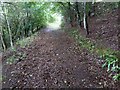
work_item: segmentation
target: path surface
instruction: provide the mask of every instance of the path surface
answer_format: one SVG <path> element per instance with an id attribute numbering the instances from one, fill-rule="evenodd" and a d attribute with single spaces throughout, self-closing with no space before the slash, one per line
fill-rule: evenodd
<path id="1" fill-rule="evenodd" d="M 3 88 L 11 87 L 12 88 L 18 88 L 16 87 L 25 88 L 38 88 L 40 87 L 45 88 L 49 87 L 50 88 L 64 88 L 73 87 L 71 88 L 80 87 L 89 87 L 94 88 L 107 87 L 112 88 L 116 87 L 114 82 L 108 75 L 105 70 L 101 68 L 101 64 L 102 60 L 101 61 L 98 57 L 91 54 L 87 51 L 83 49 L 78 47 L 78 46 L 73 39 L 69 37 L 66 33 L 60 30 L 56 31 L 51 31 L 48 29 L 40 33 L 39 34 L 39 35 L 33 42 L 29 47 L 18 49 L 18 52 L 25 52 L 27 56 L 24 60 L 18 62 L 11 65 L 6 65 L 4 62 L 3 70 L 3 74 L 5 78 L 3 81 Z M 5 58 L 7 56 L 4 56 L 4 60 Z"/>

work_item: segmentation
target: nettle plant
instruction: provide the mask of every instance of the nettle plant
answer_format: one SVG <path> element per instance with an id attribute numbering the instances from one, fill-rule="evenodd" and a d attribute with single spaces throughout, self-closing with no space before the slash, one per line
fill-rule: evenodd
<path id="1" fill-rule="evenodd" d="M 119 74 L 120 69 L 119 64 L 119 60 L 115 55 L 106 53 L 107 54 L 102 55 L 101 57 L 105 59 L 105 63 L 101 66 L 103 67 L 107 67 L 107 71 L 113 73 L 113 78 L 116 80 L 120 80 L 120 72 Z"/>

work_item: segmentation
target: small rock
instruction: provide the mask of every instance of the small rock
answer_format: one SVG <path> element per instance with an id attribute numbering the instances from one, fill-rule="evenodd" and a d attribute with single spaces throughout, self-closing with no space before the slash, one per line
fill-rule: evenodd
<path id="1" fill-rule="evenodd" d="M 64 83 L 67 83 L 66 79 L 65 81 L 64 79 Z"/>
<path id="2" fill-rule="evenodd" d="M 99 82 L 99 86 L 100 85 L 103 83 Z"/>
<path id="3" fill-rule="evenodd" d="M 21 80 L 16 81 L 19 83 L 20 81 Z"/>
<path id="4" fill-rule="evenodd" d="M 92 84 L 89 84 L 90 87 L 92 87 Z"/>
<path id="5" fill-rule="evenodd" d="M 26 85 L 26 82 L 22 83 L 25 85 Z"/>
<path id="6" fill-rule="evenodd" d="M 11 79 L 8 80 L 11 81 Z"/>
<path id="7" fill-rule="evenodd" d="M 30 77 L 34 76 L 32 75 L 31 73 Z"/>

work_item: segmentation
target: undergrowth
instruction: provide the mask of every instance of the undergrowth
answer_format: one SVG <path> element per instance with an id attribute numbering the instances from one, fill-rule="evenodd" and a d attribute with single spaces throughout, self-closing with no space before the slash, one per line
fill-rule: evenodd
<path id="1" fill-rule="evenodd" d="M 16 44 L 17 45 L 18 45 L 23 48 L 24 48 L 29 45 L 31 44 L 35 37 L 36 35 L 37 37 L 37 33 L 36 33 L 31 36 L 17 41 Z"/>
<path id="2" fill-rule="evenodd" d="M 72 30 L 68 30 L 70 31 L 68 32 L 71 36 L 75 38 L 77 42 L 82 48 L 86 48 L 88 50 L 93 53 L 97 53 L 100 57 L 100 58 L 105 60 L 104 65 L 103 63 L 102 67 L 107 67 L 107 71 L 110 72 L 115 80 L 120 80 L 120 75 L 119 71 L 120 73 L 120 68 L 118 64 L 120 62 L 117 56 L 115 55 L 119 53 L 120 53 L 119 51 L 114 51 L 110 49 L 106 48 L 100 48 L 94 43 L 90 40 L 89 39 L 82 36 L 80 34 L 78 31 L 79 30 L 73 29 Z"/>
<path id="3" fill-rule="evenodd" d="M 25 59 L 26 58 L 26 54 L 22 52 L 20 52 L 16 53 L 17 54 L 10 56 L 8 59 L 7 57 L 7 62 L 5 63 L 10 64 L 11 64 L 19 62 Z"/>
<path id="4" fill-rule="evenodd" d="M 22 60 L 24 60 L 24 59 L 26 56 L 26 54 L 22 52 L 17 52 L 17 47 L 15 46 L 18 46 L 22 48 L 24 48 L 32 43 L 32 42 L 37 35 L 37 33 L 33 34 L 32 36 L 19 40 L 15 43 L 14 48 L 11 48 L 11 47 L 7 49 L 11 51 L 11 52 L 15 52 L 15 54 L 11 56 L 8 58 L 7 57 L 7 62 L 5 63 L 9 64 L 12 64 L 18 62 Z"/>

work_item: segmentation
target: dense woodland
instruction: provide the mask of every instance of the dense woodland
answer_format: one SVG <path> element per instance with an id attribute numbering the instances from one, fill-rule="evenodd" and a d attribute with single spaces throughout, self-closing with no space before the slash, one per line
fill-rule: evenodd
<path id="1" fill-rule="evenodd" d="M 48 21 L 52 21 L 53 19 L 54 18 L 50 15 L 55 12 L 52 12 L 52 10 L 51 11 L 50 13 L 49 10 L 50 9 L 53 9 L 52 7 L 50 8 L 48 9 L 52 3 L 36 3 L 32 2 L 18 3 L 7 2 L 5 3 L 1 3 L 1 29 L 2 35 L 1 39 L 3 48 L 5 50 L 10 47 L 14 48 L 13 47 L 13 45 L 17 40 L 24 39 L 22 38 L 27 37 L 31 35 L 42 28 L 46 26 L 46 22 Z"/>
<path id="2" fill-rule="evenodd" d="M 71 3 L 73 2 L 62 3 L 64 2 L 50 3 L 48 2 L 44 3 L 40 2 L 40 3 L 33 2 L 17 3 L 7 2 L 5 2 L 0 4 L 1 8 L 1 36 L 2 46 L 3 50 L 5 50 L 11 46 L 12 48 L 13 46 L 13 44 L 18 40 L 22 39 L 31 35 L 39 30 L 44 27 L 45 27 L 47 22 L 51 22 L 55 20 L 54 19 L 51 15 L 58 12 L 64 16 L 63 23 L 62 21 L 63 26 L 66 24 L 70 24 L 72 28 L 73 27 L 77 26 L 81 27 L 84 27 L 85 30 L 87 35 L 89 34 L 88 25 L 88 19 L 86 18 L 89 18 L 93 16 L 99 16 L 104 13 L 111 10 L 119 8 L 118 7 L 118 3 L 93 3 L 88 2 L 82 3 L 77 2 Z"/>
<path id="3" fill-rule="evenodd" d="M 109 3 L 101 2 L 0 2 L 0 21 L 1 19 L 0 26 L 0 50 L 5 53 L 3 57 L 3 59 L 10 60 L 15 58 L 11 56 L 13 55 L 18 58 L 20 58 L 24 59 L 24 56 L 20 54 L 20 55 L 15 56 L 15 52 L 17 52 L 17 48 L 22 48 L 16 45 L 19 44 L 19 41 L 23 41 L 27 40 L 25 39 L 29 37 L 32 42 L 32 36 L 37 33 L 47 28 L 48 23 L 53 23 L 55 20 L 53 14 L 57 13 L 61 15 L 62 17 L 61 29 L 71 35 L 69 36 L 75 39 L 81 47 L 86 49 L 91 53 L 97 54 L 100 58 L 104 59 L 104 60 L 101 66 L 106 68 L 108 72 L 111 76 L 115 82 L 119 81 L 120 79 L 120 65 L 119 67 L 120 61 L 120 51 L 119 53 L 120 47 L 120 39 L 119 41 L 120 36 L 120 32 L 119 28 L 120 20 L 119 13 L 120 15 L 120 2 Z M 107 13 L 109 18 L 116 18 L 117 22 L 116 23 L 111 21 L 111 27 L 109 27 L 113 30 L 109 33 L 104 33 L 110 30 L 105 29 L 101 30 L 97 30 L 97 25 L 102 26 L 103 24 L 103 28 L 107 27 L 107 23 L 106 26 L 104 26 L 104 23 L 107 22 L 106 18 L 103 17 L 107 17 Z M 101 45 L 102 43 L 104 48 L 104 44 L 105 41 L 98 43 L 96 39 L 102 38 L 100 39 L 102 40 L 105 36 L 105 38 L 110 37 L 107 35 L 115 36 L 118 38 L 113 41 L 117 41 L 117 45 L 116 46 L 116 42 L 111 49 L 112 44 L 114 44 L 115 43 L 111 41 L 115 38 L 110 39 L 107 44 L 105 48 L 101 49 L 100 43 Z M 112 28 L 113 26 L 112 27 L 113 22 L 115 25 L 116 29 Z M 12 55 L 6 54 L 6 52 L 12 52 Z M 100 20 L 103 22 L 97 23 L 99 24 L 95 23 L 95 20 L 99 22 Z M 109 46 L 109 41 L 112 43 L 110 47 Z M 81 36 L 78 34 L 81 33 Z M 116 13 L 118 14 L 113 14 Z M 97 33 L 99 34 L 94 34 Z M 94 40 L 93 42 L 91 41 Z"/>

